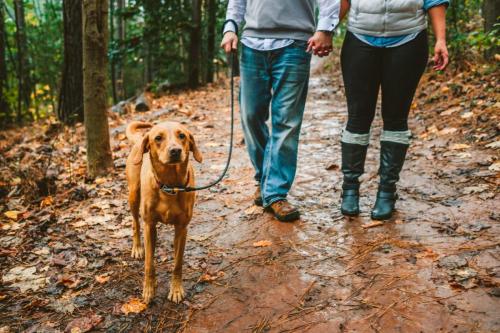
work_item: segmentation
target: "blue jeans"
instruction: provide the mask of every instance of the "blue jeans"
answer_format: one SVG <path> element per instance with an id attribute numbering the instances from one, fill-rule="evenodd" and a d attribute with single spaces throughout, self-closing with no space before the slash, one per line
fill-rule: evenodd
<path id="1" fill-rule="evenodd" d="M 311 55 L 306 52 L 306 42 L 297 41 L 291 45 L 284 48 L 270 51 L 259 51 L 243 46 L 241 58 L 241 81 L 240 102 L 242 123 L 246 144 L 255 172 L 255 179 L 260 183 L 263 202 L 266 207 L 279 200 L 285 199 L 292 185 L 296 172 L 299 137 L 308 89 L 309 76 Z M 265 122 L 269 119 L 271 111 L 271 132 Z"/>

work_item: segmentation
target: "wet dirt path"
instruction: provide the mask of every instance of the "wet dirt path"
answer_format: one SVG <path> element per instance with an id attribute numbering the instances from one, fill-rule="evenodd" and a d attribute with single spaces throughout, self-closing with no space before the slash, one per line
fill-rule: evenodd
<path id="1" fill-rule="evenodd" d="M 441 166 L 451 161 L 423 158 L 435 143 L 415 141 L 402 177 L 400 211 L 392 220 L 379 227 L 367 228 L 371 223 L 369 213 L 376 192 L 378 153 L 377 134 L 373 137 L 363 184 L 362 216 L 354 219 L 342 217 L 339 212 L 340 182 L 341 178 L 339 140 L 346 113 L 341 84 L 337 76 L 316 73 L 311 79 L 309 101 L 302 131 L 298 174 L 290 199 L 301 207 L 304 216 L 300 222 L 292 224 L 280 224 L 251 204 L 251 171 L 243 147 L 238 147 L 232 171 L 222 196 L 215 196 L 208 200 L 201 194 L 198 214 L 193 225 L 193 234 L 202 235 L 213 226 L 216 236 L 209 239 L 222 257 L 222 262 L 208 263 L 207 270 L 214 275 L 221 271 L 225 274 L 200 293 L 193 296 L 190 301 L 203 304 L 202 308 L 194 312 L 185 326 L 187 332 L 371 332 L 490 332 L 500 329 L 500 300 L 487 293 L 499 278 L 498 224 L 489 217 L 495 210 L 495 200 L 478 200 L 471 196 L 457 196 L 457 185 L 441 175 Z M 216 205 L 225 216 L 215 224 L 207 223 L 203 213 L 208 203 Z M 260 249 L 252 245 L 261 240 L 271 240 L 272 246 Z M 418 118 L 412 125 L 418 127 Z"/>
<path id="2" fill-rule="evenodd" d="M 399 210 L 395 217 L 382 225 L 374 225 L 368 216 L 376 194 L 377 178 L 379 120 L 375 124 L 362 185 L 361 217 L 345 218 L 338 212 L 341 183 L 339 140 L 347 114 L 338 65 L 329 63 L 324 71 L 319 64 L 311 77 L 310 91 L 301 137 L 298 174 L 290 198 L 302 211 L 302 220 L 292 224 L 279 223 L 261 209 L 252 205 L 253 172 L 246 153 L 238 119 L 235 151 L 229 175 L 219 186 L 199 194 L 189 232 L 184 268 L 186 300 L 178 306 L 166 300 L 172 265 L 172 228 L 159 226 L 157 256 L 158 292 L 153 304 L 142 313 L 124 315 L 121 307 L 130 297 L 141 297 L 143 262 L 130 258 L 131 220 L 126 201 L 124 162 L 129 150 L 122 132 L 130 117 L 113 121 L 112 130 L 116 172 L 102 183 L 84 185 L 88 198 L 71 204 L 57 214 L 58 219 L 27 242 L 6 234 L 1 239 L 6 249 L 21 248 L 20 256 L 1 269 L 5 275 L 14 265 L 30 263 L 47 281 L 45 287 L 27 295 L 12 287 L 0 288 L 0 295 L 6 295 L 0 306 L 0 323 L 10 325 L 11 331 L 54 332 L 64 331 L 71 319 L 99 315 L 93 330 L 105 332 L 181 332 L 200 333 L 235 332 L 500 332 L 500 231 L 496 188 L 486 167 L 477 167 L 476 162 L 489 158 L 483 150 L 473 150 L 469 159 L 449 153 L 446 148 L 454 134 L 428 135 L 429 120 L 416 109 L 411 125 L 415 137 L 401 178 Z M 131 116 L 137 119 L 167 119 L 185 122 L 194 132 L 205 161 L 196 167 L 197 182 L 203 184 L 216 177 L 223 168 L 227 152 L 229 113 L 228 87 L 217 86 L 179 95 L 173 109 L 170 101 L 158 100 L 156 113 Z"/>
<path id="3" fill-rule="evenodd" d="M 189 266 L 198 263 L 192 254 L 207 251 L 200 265 L 211 281 L 191 285 L 188 300 L 190 307 L 181 329 L 186 332 L 418 332 L 490 332 L 500 329 L 499 315 L 500 301 L 488 293 L 498 282 L 498 223 L 489 217 L 495 210 L 495 200 L 479 200 L 472 195 L 460 195 L 460 185 L 442 174 L 444 164 L 450 173 L 461 165 L 449 166 L 449 159 L 427 158 L 436 143 L 415 140 L 401 182 L 399 212 L 393 219 L 381 226 L 370 228 L 369 212 L 375 196 L 377 181 L 378 145 L 377 140 L 380 123 L 375 128 L 363 183 L 362 215 L 358 218 L 345 218 L 338 212 L 341 182 L 339 141 L 346 114 L 340 77 L 316 72 L 311 79 L 308 103 L 302 131 L 298 174 L 290 199 L 301 207 L 303 219 L 298 223 L 282 224 L 251 204 L 251 195 L 254 191 L 251 168 L 242 144 L 238 144 L 229 177 L 216 193 L 201 193 L 190 233 L 192 237 L 186 260 Z M 224 141 L 225 135 L 213 135 L 201 139 L 207 148 Z M 225 146 L 217 162 L 209 161 L 202 169 L 219 170 Z M 221 118 L 214 125 L 214 133 L 222 133 L 229 119 Z M 273 245 L 260 248 L 253 245 L 260 241 L 270 241 Z M 418 118 L 411 125 L 419 133 Z M 239 131 L 237 142 L 242 143 L 242 135 Z"/>

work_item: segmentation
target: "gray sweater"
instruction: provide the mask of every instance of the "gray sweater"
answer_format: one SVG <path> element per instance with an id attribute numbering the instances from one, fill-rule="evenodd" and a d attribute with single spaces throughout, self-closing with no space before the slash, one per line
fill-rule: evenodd
<path id="1" fill-rule="evenodd" d="M 245 17 L 245 25 L 243 33 L 243 37 L 276 38 L 283 38 L 301 40 L 307 40 L 314 34 L 316 25 L 315 20 L 316 0 L 247 0 L 247 5 Z"/>
<path id="2" fill-rule="evenodd" d="M 426 12 L 423 10 L 424 0 L 350 0 L 351 4 L 348 21 L 348 30 L 355 33 L 364 34 L 372 36 L 383 37 L 399 36 L 409 34 L 416 33 L 427 28 Z"/>

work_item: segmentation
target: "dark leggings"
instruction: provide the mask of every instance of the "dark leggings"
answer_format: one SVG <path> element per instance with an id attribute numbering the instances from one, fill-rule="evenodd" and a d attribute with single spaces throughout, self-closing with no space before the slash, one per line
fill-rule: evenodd
<path id="1" fill-rule="evenodd" d="M 377 100 L 380 86 L 382 90 L 382 115 L 385 131 L 408 131 L 408 115 L 417 86 L 426 66 L 428 59 L 428 44 L 426 31 L 422 31 L 415 39 L 408 43 L 394 48 L 380 48 L 371 46 L 361 41 L 348 31 L 342 47 L 341 63 L 348 107 L 348 117 L 347 130 L 352 133 L 364 134 L 369 132 L 371 124 L 375 115 Z"/>

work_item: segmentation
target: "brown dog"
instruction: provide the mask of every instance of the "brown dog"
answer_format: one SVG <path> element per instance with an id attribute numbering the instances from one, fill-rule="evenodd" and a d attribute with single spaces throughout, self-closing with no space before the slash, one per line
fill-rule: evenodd
<path id="1" fill-rule="evenodd" d="M 182 265 L 187 233 L 187 226 L 192 217 L 195 198 L 195 192 L 181 192 L 174 195 L 166 194 L 160 190 L 160 184 L 176 187 L 194 186 L 195 181 L 193 169 L 189 161 L 189 153 L 192 152 L 195 160 L 201 163 L 203 157 L 197 148 L 193 135 L 181 124 L 172 122 L 165 122 L 154 126 L 148 123 L 140 122 L 131 122 L 126 129 L 127 136 L 133 147 L 126 164 L 126 173 L 129 191 L 129 203 L 133 218 L 133 238 L 132 257 L 141 258 L 145 255 L 145 276 L 143 288 L 143 297 L 145 302 L 149 303 L 155 295 L 156 287 L 156 280 L 154 254 L 157 236 L 156 227 L 157 221 L 175 226 L 174 247 L 174 269 L 170 285 L 169 300 L 178 303 L 184 298 L 184 291 L 182 285 Z M 139 215 L 144 219 L 144 251 L 141 245 Z M 151 129 L 143 136 L 139 133 L 138 129 Z"/>

